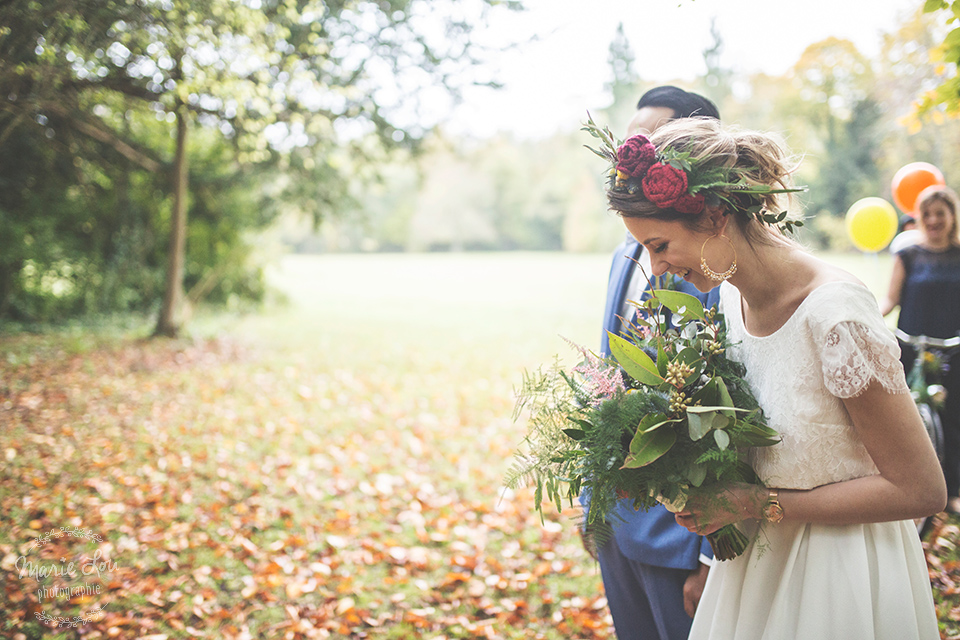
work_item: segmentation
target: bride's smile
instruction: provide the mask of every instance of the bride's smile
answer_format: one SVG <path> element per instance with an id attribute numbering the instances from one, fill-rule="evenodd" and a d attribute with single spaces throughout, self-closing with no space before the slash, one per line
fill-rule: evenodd
<path id="1" fill-rule="evenodd" d="M 646 218 L 625 218 L 621 219 L 630 233 L 644 246 L 650 257 L 652 273 L 647 275 L 654 277 L 669 273 L 690 283 L 702 292 L 707 292 L 717 286 L 718 282 L 711 280 L 704 275 L 700 268 L 701 258 L 701 249 L 705 241 L 713 236 L 713 232 L 703 232 L 693 231 L 679 221 L 669 221 Z M 719 265 L 725 256 L 711 255 L 711 260 Z"/>

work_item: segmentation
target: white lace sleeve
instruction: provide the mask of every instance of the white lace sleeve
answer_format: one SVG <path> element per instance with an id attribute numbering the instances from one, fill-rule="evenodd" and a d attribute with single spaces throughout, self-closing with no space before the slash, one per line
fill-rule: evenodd
<path id="1" fill-rule="evenodd" d="M 858 322 L 840 322 L 827 332 L 824 346 L 821 353 L 824 384 L 831 394 L 840 398 L 854 397 L 862 393 L 873 380 L 878 380 L 886 390 L 892 393 L 908 392 L 903 368 L 899 360 L 899 347 L 891 335 L 877 335 L 876 330 Z"/>

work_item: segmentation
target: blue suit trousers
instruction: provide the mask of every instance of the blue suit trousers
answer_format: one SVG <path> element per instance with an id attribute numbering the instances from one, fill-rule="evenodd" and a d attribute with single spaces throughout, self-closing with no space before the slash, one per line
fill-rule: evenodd
<path id="1" fill-rule="evenodd" d="M 691 570 L 661 567 L 645 564 L 623 555 L 613 535 L 598 551 L 602 577 L 618 640 L 687 640 L 692 622 L 683 607 L 683 586 Z"/>

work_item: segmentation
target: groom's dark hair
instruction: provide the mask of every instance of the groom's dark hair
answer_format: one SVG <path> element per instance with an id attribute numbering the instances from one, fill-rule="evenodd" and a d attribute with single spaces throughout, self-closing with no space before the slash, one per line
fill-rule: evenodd
<path id="1" fill-rule="evenodd" d="M 719 111 L 714 103 L 708 99 L 698 94 L 686 91 L 674 86 L 666 85 L 653 88 L 646 92 L 637 103 L 637 110 L 646 107 L 660 107 L 672 109 L 675 114 L 675 118 L 682 118 L 699 116 L 720 119 Z"/>

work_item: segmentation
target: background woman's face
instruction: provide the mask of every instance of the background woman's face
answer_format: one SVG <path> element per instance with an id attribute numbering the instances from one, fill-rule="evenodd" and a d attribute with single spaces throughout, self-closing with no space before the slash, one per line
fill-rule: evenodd
<path id="1" fill-rule="evenodd" d="M 933 200 L 924 206 L 919 218 L 919 226 L 929 242 L 939 242 L 948 241 L 955 233 L 956 218 L 947 204 L 940 200 Z"/>

